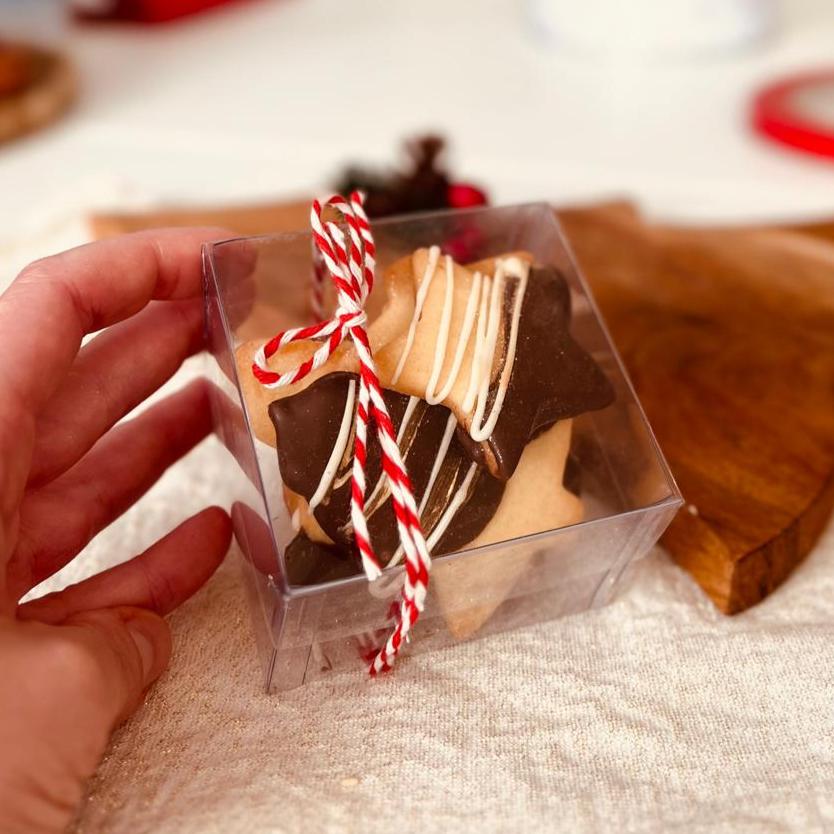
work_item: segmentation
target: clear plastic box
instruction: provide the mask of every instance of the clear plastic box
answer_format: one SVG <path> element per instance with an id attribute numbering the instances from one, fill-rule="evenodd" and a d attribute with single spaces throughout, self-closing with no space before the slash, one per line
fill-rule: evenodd
<path id="1" fill-rule="evenodd" d="M 575 339 L 593 356 L 613 385 L 616 397 L 610 407 L 574 418 L 572 452 L 581 473 L 584 518 L 581 523 L 435 558 L 427 603 L 406 652 L 426 651 L 469 638 L 519 627 L 606 604 L 629 565 L 652 548 L 681 503 L 677 488 L 550 207 L 543 203 L 522 206 L 433 213 L 373 222 L 381 281 L 388 264 L 421 246 L 440 245 L 464 250 L 468 262 L 505 252 L 527 250 L 539 263 L 556 265 L 568 278 L 573 304 L 571 331 Z M 235 350 L 246 339 L 267 339 L 286 327 L 309 323 L 311 244 L 309 229 L 295 233 L 230 240 L 205 246 L 204 255 L 207 335 L 216 370 L 213 391 L 213 410 L 217 433 L 230 453 L 227 474 L 236 496 L 232 511 L 267 689 L 288 690 L 333 670 L 350 668 L 363 675 L 369 650 L 381 645 L 390 630 L 389 610 L 402 584 L 403 566 L 389 568 L 372 586 L 362 575 L 309 586 L 291 586 L 283 562 L 283 551 L 294 534 L 283 501 L 276 451 L 254 437 L 235 362 Z M 438 582 L 455 590 L 440 601 L 431 587 Z"/>

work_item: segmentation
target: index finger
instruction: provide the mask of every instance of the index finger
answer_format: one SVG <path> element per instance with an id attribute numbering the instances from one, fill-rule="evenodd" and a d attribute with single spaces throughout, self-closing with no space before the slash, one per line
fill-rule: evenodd
<path id="1" fill-rule="evenodd" d="M 40 412 L 67 373 L 85 335 L 133 315 L 153 299 L 185 299 L 201 292 L 201 243 L 229 235 L 218 229 L 169 230 L 138 233 L 84 246 L 41 260 L 27 267 L 0 298 L 0 333 L 3 349 L 0 353 L 0 546 L 15 539 L 15 511 L 27 481 L 35 439 L 36 420 Z M 3 558 L 10 554 L 0 552 L 0 590 L 3 586 Z"/>
<path id="2" fill-rule="evenodd" d="M 0 328 L 6 347 L 0 354 L 0 390 L 3 402 L 0 408 L 15 407 L 25 413 L 36 414 L 62 380 L 73 361 L 85 335 L 131 316 L 155 299 L 181 299 L 196 296 L 201 292 L 201 243 L 230 235 L 219 229 L 170 229 L 137 233 L 79 247 L 33 263 L 23 271 L 0 298 Z"/>

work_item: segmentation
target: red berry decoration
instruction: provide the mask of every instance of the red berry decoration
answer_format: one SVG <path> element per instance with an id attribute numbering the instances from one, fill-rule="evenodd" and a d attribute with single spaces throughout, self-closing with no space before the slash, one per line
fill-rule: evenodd
<path id="1" fill-rule="evenodd" d="M 357 189 L 365 194 L 365 208 L 368 215 L 373 218 L 450 208 L 467 208 L 484 205 L 488 202 L 486 194 L 474 185 L 463 183 L 453 183 L 441 163 L 441 158 L 445 143 L 441 137 L 429 135 L 411 140 L 405 144 L 411 163 L 408 171 L 381 172 L 354 165 L 349 166 L 335 186 L 336 193 L 350 193 Z"/>
<path id="2" fill-rule="evenodd" d="M 450 208 L 470 208 L 485 205 L 489 202 L 485 192 L 473 185 L 466 183 L 451 183 L 447 190 L 447 203 Z"/>

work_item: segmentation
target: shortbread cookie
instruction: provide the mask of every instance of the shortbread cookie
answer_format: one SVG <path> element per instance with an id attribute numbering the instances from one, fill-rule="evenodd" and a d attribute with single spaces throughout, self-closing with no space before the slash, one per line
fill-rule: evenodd
<path id="1" fill-rule="evenodd" d="M 251 340 L 243 343 L 236 349 L 236 361 L 239 381 L 248 407 L 250 420 L 256 437 L 266 443 L 276 446 L 275 431 L 268 415 L 269 404 L 275 400 L 290 396 L 303 390 L 323 375 L 336 371 L 357 372 L 359 362 L 349 337 L 328 360 L 325 366 L 313 371 L 298 383 L 274 389 L 262 385 L 252 374 L 252 365 L 257 352 L 266 340 Z M 373 291 L 385 296 L 385 302 L 379 314 L 368 326 L 369 341 L 374 354 L 384 352 L 385 346 L 395 339 L 407 326 L 412 314 L 415 297 L 410 255 L 395 262 L 386 272 L 382 284 Z M 314 341 L 300 341 L 288 344 L 273 355 L 267 363 L 271 370 L 280 373 L 294 368 L 311 357 L 322 343 Z"/>
<path id="2" fill-rule="evenodd" d="M 325 365 L 311 372 L 298 383 L 273 389 L 263 385 L 252 373 L 252 366 L 257 352 L 263 344 L 263 340 L 243 342 L 236 350 L 236 360 L 238 377 L 253 431 L 258 439 L 276 447 L 275 431 L 269 416 L 269 406 L 273 401 L 299 393 L 311 385 L 320 377 L 337 370 L 354 372 L 358 370 L 358 360 L 351 344 L 343 343 Z M 288 344 L 267 360 L 269 368 L 278 373 L 291 370 L 310 358 L 322 344 L 312 341 L 301 341 Z"/>
<path id="3" fill-rule="evenodd" d="M 607 405 L 614 396 L 609 383 L 590 356 L 570 336 L 570 292 L 564 277 L 553 268 L 533 268 L 530 254 L 522 252 L 499 256 L 464 268 L 434 247 L 415 251 L 411 263 L 416 303 L 407 330 L 387 344 L 376 359 L 382 383 L 395 390 L 448 406 L 458 418 L 461 439 L 472 456 L 503 481 L 511 477 L 526 443 L 544 428 L 562 419 Z M 398 286 L 405 276 L 399 272 Z"/>
<path id="4" fill-rule="evenodd" d="M 573 417 L 611 403 L 615 392 L 594 359 L 571 337 L 571 293 L 566 279 L 556 268 L 535 263 L 528 252 L 507 253 L 462 267 L 436 247 L 422 248 L 390 265 L 381 280 L 384 302 L 367 328 L 374 359 L 427 544 L 433 557 L 498 543 L 576 523 L 582 518 L 582 500 L 564 486 Z M 292 386 L 269 390 L 255 379 L 250 369 L 261 341 L 241 344 L 235 359 L 256 437 L 276 447 L 284 502 L 296 534 L 283 553 L 290 584 L 318 583 L 360 573 L 351 516 L 352 471 L 359 382 L 357 355 L 348 340 L 321 367 Z M 531 551 L 518 544 L 439 563 L 432 586 L 453 634 L 462 638 L 476 631 L 506 597 L 532 560 Z M 383 476 L 380 450 L 373 421 L 367 433 L 365 516 L 373 549 L 382 566 L 399 564 L 403 555 L 387 478 Z M 313 355 L 320 342 L 292 342 L 267 361 L 275 372 L 291 370 Z M 576 490 L 577 472 L 568 479 Z"/>
<path id="5" fill-rule="evenodd" d="M 432 549 L 435 558 L 450 552 L 508 541 L 517 537 L 578 523 L 582 517 L 582 502 L 562 485 L 565 464 L 570 446 L 571 421 L 562 421 L 543 433 L 526 447 L 514 476 L 505 484 L 482 472 L 479 478 L 492 486 L 499 497 L 497 501 L 490 500 L 481 485 L 451 516 L 450 526 L 454 525 L 456 535 L 445 540 L 439 535 Z M 523 572 L 530 567 L 534 554 L 516 547 L 510 552 L 502 550 L 481 553 L 462 560 L 439 563 L 433 572 L 432 585 L 452 634 L 460 640 L 476 632 L 504 600 Z M 306 526 L 287 550 L 288 572 L 296 579 L 305 575 L 312 581 L 323 581 L 322 577 L 350 575 L 344 560 L 351 550 L 342 544 L 344 534 L 331 524 L 336 508 L 327 506 L 325 516 L 340 541 L 337 546 L 329 545 L 308 535 Z M 390 506 L 386 503 L 384 512 L 370 515 L 369 525 L 377 554 L 385 563 L 396 554 L 396 532 Z M 284 429 L 281 436 L 295 435 L 285 410 L 290 400 L 275 405 L 283 412 L 278 418 Z M 341 385 L 343 374 L 321 380 L 306 393 L 311 398 L 317 394 L 316 388 Z M 345 495 L 336 499 L 340 509 L 339 520 L 345 524 L 349 511 Z M 423 468 L 416 481 L 415 496 L 424 494 Z M 437 523 L 425 518 L 424 529 L 430 540 Z M 315 456 L 315 450 L 307 445 L 302 454 Z M 308 502 L 302 501 L 303 512 L 311 517 Z M 312 483 L 298 485 L 309 495 Z M 480 528 L 480 532 L 471 539 L 468 531 Z M 308 562 L 306 568 L 299 564 L 302 555 Z M 448 512 L 450 501 L 441 508 Z M 401 425 L 399 418 L 394 418 L 395 425 Z M 355 560 L 353 573 L 359 571 Z M 431 428 L 420 433 L 430 434 Z"/>
<path id="6" fill-rule="evenodd" d="M 326 538 L 350 550 L 353 534 L 350 518 L 350 504 L 354 422 L 358 376 L 339 372 L 327 375 L 293 397 L 273 401 L 269 410 L 279 439 L 278 460 L 285 487 L 294 495 L 292 512 L 299 511 L 298 526 L 313 539 L 321 539 L 304 520 L 310 511 Z M 397 433 L 429 547 L 438 554 L 460 549 L 477 536 L 492 517 L 500 503 L 505 485 L 467 457 L 457 438 L 457 420 L 444 406 L 428 406 L 424 401 L 387 390 L 382 394 Z M 382 474 L 379 444 L 372 438 L 369 443 L 365 472 L 367 486 L 366 511 L 368 527 L 378 558 L 385 564 L 398 556 L 399 540 L 387 482 Z"/>
<path id="7" fill-rule="evenodd" d="M 458 440 L 455 417 L 444 406 L 428 406 L 424 401 L 386 390 L 382 392 L 402 449 L 427 541 L 434 555 L 498 541 L 559 526 L 565 518 L 572 518 L 579 500 L 561 485 L 570 443 L 570 421 L 562 421 L 529 444 L 513 477 L 505 484 L 469 458 Z M 298 527 L 310 540 L 351 549 L 353 533 L 350 518 L 352 447 L 358 376 L 339 372 L 327 375 L 294 396 L 274 401 L 269 408 L 279 441 L 278 458 L 290 510 Z M 377 556 L 383 564 L 398 560 L 399 540 L 388 487 L 382 475 L 379 445 L 373 438 L 369 443 L 365 471 L 367 487 L 366 510 L 368 526 Z"/>
<path id="8" fill-rule="evenodd" d="M 509 540 L 532 533 L 555 529 L 580 522 L 582 518 L 582 502 L 563 486 L 564 468 L 570 446 L 571 420 L 558 423 L 530 443 L 525 449 L 514 474 L 507 483 L 502 500 L 493 516 L 477 537 L 468 543 L 467 549 Z M 440 602 L 449 628 L 455 637 L 462 639 L 476 632 L 510 593 L 517 580 L 532 562 L 533 552 L 522 547 L 513 547 L 511 552 L 500 550 L 480 553 L 464 559 L 441 563 L 433 572 L 432 587 Z"/>

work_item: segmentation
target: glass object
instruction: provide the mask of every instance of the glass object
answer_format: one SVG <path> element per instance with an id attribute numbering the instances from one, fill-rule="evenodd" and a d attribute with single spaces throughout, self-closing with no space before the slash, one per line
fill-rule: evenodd
<path id="1" fill-rule="evenodd" d="M 407 651 L 422 652 L 480 635 L 523 626 L 606 604 L 629 566 L 653 546 L 680 505 L 680 496 L 584 282 L 576 268 L 551 208 L 543 203 L 513 207 L 439 212 L 373 223 L 379 264 L 374 294 L 384 294 L 383 279 L 388 264 L 422 246 L 443 245 L 465 263 L 505 252 L 527 250 L 539 264 L 556 266 L 568 279 L 573 304 L 571 334 L 594 358 L 615 388 L 614 404 L 574 419 L 572 453 L 581 476 L 584 519 L 581 523 L 435 558 L 428 600 Z M 231 509 L 268 689 L 288 690 L 336 669 L 352 668 L 362 675 L 368 654 L 388 637 L 391 603 L 396 599 L 403 577 L 402 566 L 390 568 L 371 586 L 362 574 L 316 585 L 294 586 L 288 581 L 283 554 L 294 534 L 283 499 L 276 450 L 255 438 L 235 361 L 235 350 L 248 339 L 266 340 L 282 329 L 310 322 L 311 240 L 309 230 L 296 233 L 238 239 L 207 245 L 204 251 L 207 332 L 214 363 L 213 410 L 217 433 L 230 453 L 227 472 L 237 497 Z"/>
<path id="2" fill-rule="evenodd" d="M 756 42 L 773 32 L 777 25 L 777 0 L 633 0 L 627 4 L 614 0 L 584 0 L 580 3 L 569 0 L 528 0 L 528 11 L 536 31 L 554 49 L 572 49 L 600 56 L 643 57 L 676 59 L 737 50 Z"/>

